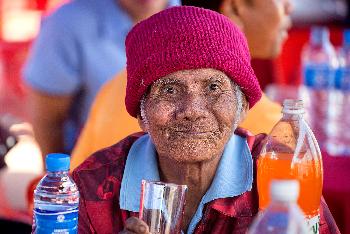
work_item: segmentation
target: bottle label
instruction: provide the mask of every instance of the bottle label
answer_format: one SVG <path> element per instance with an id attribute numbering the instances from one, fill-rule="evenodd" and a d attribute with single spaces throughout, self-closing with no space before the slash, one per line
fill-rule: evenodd
<path id="1" fill-rule="evenodd" d="M 342 91 L 350 91 L 350 67 L 348 67 L 344 68 L 338 69 L 335 77 L 335 88 Z"/>
<path id="2" fill-rule="evenodd" d="M 304 84 L 308 87 L 310 87 L 316 89 L 327 89 L 333 86 L 335 74 L 335 68 L 334 70 L 331 66 L 325 65 L 314 65 L 310 64 L 304 66 Z"/>
<path id="3" fill-rule="evenodd" d="M 307 223 L 309 231 L 308 233 L 311 234 L 319 234 L 319 227 L 320 219 L 320 215 L 317 215 L 311 218 L 307 219 Z"/>
<path id="4" fill-rule="evenodd" d="M 47 211 L 36 209 L 34 209 L 34 223 L 33 227 L 34 227 L 33 233 L 42 234 L 77 234 L 78 216 L 78 208 L 69 211 L 61 212 L 57 212 Z"/>

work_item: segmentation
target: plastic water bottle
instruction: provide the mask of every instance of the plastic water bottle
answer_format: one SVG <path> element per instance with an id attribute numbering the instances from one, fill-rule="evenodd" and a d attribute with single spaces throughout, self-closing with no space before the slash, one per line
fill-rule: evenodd
<path id="1" fill-rule="evenodd" d="M 350 108 L 350 29 L 344 31 L 343 45 L 339 52 L 339 68 L 336 75 L 335 80 L 335 88 L 333 91 L 331 96 L 330 107 L 332 110 L 330 114 L 328 129 L 329 135 L 327 142 L 327 151 L 332 155 L 336 156 L 340 155 L 344 156 L 346 155 L 350 155 L 350 116 L 348 112 Z"/>
<path id="2" fill-rule="evenodd" d="M 70 157 L 69 155 L 55 153 L 53 154 L 48 154 L 46 158 L 46 166 L 47 174 L 41 179 L 34 192 L 34 212 L 32 233 L 43 234 L 53 233 L 68 234 L 77 233 L 78 215 L 79 193 L 76 185 L 69 175 Z"/>
<path id="3" fill-rule="evenodd" d="M 271 202 L 267 208 L 264 211 L 260 212 L 253 222 L 247 234 L 304 234 L 308 233 L 306 222 L 303 214 L 296 202 L 299 194 L 299 183 L 295 180 L 273 180 L 270 187 Z"/>
<path id="4" fill-rule="evenodd" d="M 321 147 L 324 148 L 327 139 L 328 113 L 332 112 L 332 106 L 329 105 L 329 94 L 334 85 L 335 76 L 338 63 L 336 52 L 329 39 L 329 30 L 325 27 L 312 27 L 309 42 L 304 48 L 302 52 L 302 71 L 303 75 L 304 91 L 302 94 L 302 98 L 305 102 L 305 106 L 308 114 L 307 119 L 315 133 Z"/>
<path id="5" fill-rule="evenodd" d="M 267 138 L 257 161 L 257 184 L 259 196 L 259 208 L 264 210 L 270 202 L 269 189 L 271 181 L 276 179 L 289 180 L 297 180 L 300 185 L 300 195 L 298 200 L 298 204 L 306 216 L 309 227 L 309 233 L 319 233 L 320 206 L 323 183 L 323 179 L 322 158 L 318 144 L 311 130 L 303 118 L 304 110 L 302 101 L 288 99 L 284 101 L 282 111 L 283 115 L 281 119 L 273 128 Z"/>

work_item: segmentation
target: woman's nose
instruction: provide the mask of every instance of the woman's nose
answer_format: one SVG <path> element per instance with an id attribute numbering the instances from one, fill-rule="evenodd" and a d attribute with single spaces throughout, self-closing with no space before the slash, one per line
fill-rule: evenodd
<path id="1" fill-rule="evenodd" d="M 188 94 L 184 96 L 180 105 L 177 109 L 177 118 L 180 119 L 191 121 L 196 121 L 207 117 L 208 113 L 207 102 L 205 98 L 205 95 L 201 94 Z"/>

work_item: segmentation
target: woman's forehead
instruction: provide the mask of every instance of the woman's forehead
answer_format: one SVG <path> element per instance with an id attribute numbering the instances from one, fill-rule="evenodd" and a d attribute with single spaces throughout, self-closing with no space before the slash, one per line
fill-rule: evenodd
<path id="1" fill-rule="evenodd" d="M 178 82 L 199 82 L 214 79 L 217 81 L 226 82 L 231 82 L 231 79 L 224 73 L 218 70 L 211 68 L 203 68 L 199 69 L 183 70 L 168 74 L 168 75 L 161 78 L 154 82 L 154 85 L 164 84 Z"/>

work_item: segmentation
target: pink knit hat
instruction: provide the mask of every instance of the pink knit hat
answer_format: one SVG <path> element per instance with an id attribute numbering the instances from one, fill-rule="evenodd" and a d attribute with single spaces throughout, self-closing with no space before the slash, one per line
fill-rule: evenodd
<path id="1" fill-rule="evenodd" d="M 244 36 L 237 26 L 233 24 L 231 20 L 224 16 L 213 11 L 195 7 L 183 6 L 166 9 L 135 25 L 126 38 L 127 74 L 127 86 L 125 102 L 127 110 L 131 116 L 136 117 L 139 112 L 139 106 L 140 100 L 147 89 L 152 83 L 160 78 L 177 71 L 184 70 L 204 68 L 213 68 L 222 71 L 232 79 L 241 88 L 249 103 L 250 109 L 261 97 L 261 90 L 257 79 L 251 67 L 249 51 L 246 40 Z"/>

